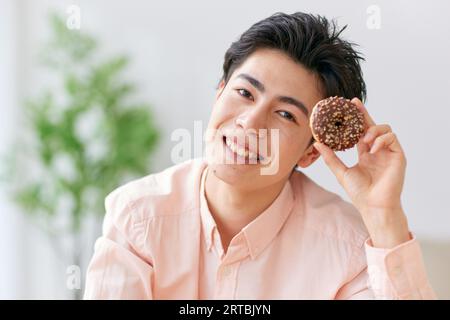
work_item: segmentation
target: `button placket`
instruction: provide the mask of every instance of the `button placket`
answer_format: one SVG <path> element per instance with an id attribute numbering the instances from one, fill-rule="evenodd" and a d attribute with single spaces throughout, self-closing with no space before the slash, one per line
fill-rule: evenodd
<path id="1" fill-rule="evenodd" d="M 236 269 L 235 264 L 231 264 L 227 265 L 220 265 L 217 274 L 215 294 L 216 299 L 233 299 L 234 290 L 235 286 L 235 273 Z"/>
<path id="2" fill-rule="evenodd" d="M 223 269 L 223 273 L 222 271 L 223 276 L 228 278 L 232 273 L 232 267 L 230 266 L 225 266 Z"/>

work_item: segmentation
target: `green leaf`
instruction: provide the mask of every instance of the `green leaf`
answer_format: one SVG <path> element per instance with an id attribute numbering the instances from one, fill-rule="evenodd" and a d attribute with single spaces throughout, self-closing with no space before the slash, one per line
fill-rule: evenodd
<path id="1" fill-rule="evenodd" d="M 29 166 L 21 166 L 21 172 L 31 172 L 35 167 L 42 168 L 42 176 L 37 178 L 20 177 L 16 172 L 7 172 L 5 178 L 11 185 L 13 191 L 11 195 L 14 201 L 30 214 L 46 216 L 50 223 L 64 213 L 58 211 L 58 204 L 61 197 L 69 199 L 73 205 L 70 214 L 70 229 L 75 233 L 80 230 L 84 217 L 89 214 L 103 214 L 104 197 L 132 174 L 136 177 L 149 173 L 151 169 L 150 157 L 157 145 L 159 134 L 154 122 L 150 106 L 144 103 L 129 104 L 135 86 L 125 80 L 122 74 L 129 62 L 129 58 L 123 54 L 107 58 L 98 56 L 96 39 L 78 30 L 69 30 L 61 16 L 53 14 L 49 17 L 52 34 L 42 53 L 44 67 L 60 80 L 60 86 L 49 88 L 42 84 L 42 93 L 35 97 L 31 97 L 25 105 L 29 131 L 37 141 L 37 145 L 24 145 Z M 91 140 L 103 141 L 100 147 L 106 151 L 95 158 L 89 155 L 92 141 L 84 141 L 77 132 L 77 127 L 90 111 L 98 115 L 94 122 L 87 125 L 96 127 Z M 58 160 L 69 156 L 73 172 L 69 175 L 59 167 Z M 11 150 L 12 157 L 19 155 L 19 151 Z"/>

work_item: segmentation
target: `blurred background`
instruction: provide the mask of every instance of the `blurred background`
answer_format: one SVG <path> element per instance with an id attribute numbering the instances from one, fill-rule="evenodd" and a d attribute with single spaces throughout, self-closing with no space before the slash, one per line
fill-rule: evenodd
<path id="1" fill-rule="evenodd" d="M 358 44 L 366 59 L 362 66 L 368 89 L 367 108 L 377 122 L 391 123 L 404 148 L 409 162 L 403 200 L 411 229 L 420 241 L 430 280 L 440 299 L 450 299 L 450 169 L 449 131 L 450 106 L 446 98 L 450 88 L 450 26 L 448 1 L 298 1 L 148 1 L 87 1 L 0 0 L 0 252 L 0 299 L 76 299 L 82 296 L 86 266 L 93 251 L 93 244 L 101 231 L 103 196 L 119 185 L 130 180 L 174 165 L 172 132 L 181 128 L 193 134 L 198 123 L 205 130 L 212 105 L 216 86 L 221 76 L 223 57 L 231 42 L 254 23 L 278 11 L 289 13 L 303 11 L 336 18 L 340 26 L 348 24 L 344 37 Z M 304 172 L 324 187 L 347 198 L 325 165 L 320 160 Z M 349 164 L 354 163 L 355 155 L 352 150 L 341 156 Z"/>

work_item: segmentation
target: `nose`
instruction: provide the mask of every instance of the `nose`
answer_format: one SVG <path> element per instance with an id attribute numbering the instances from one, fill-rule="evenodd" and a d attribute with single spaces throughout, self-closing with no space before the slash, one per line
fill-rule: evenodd
<path id="1" fill-rule="evenodd" d="M 253 109 L 247 110 L 239 115 L 235 121 L 236 126 L 241 128 L 245 131 L 254 131 L 259 134 L 257 135 L 261 138 L 265 137 L 267 129 L 267 120 L 266 111 L 262 108 L 254 107 Z"/>

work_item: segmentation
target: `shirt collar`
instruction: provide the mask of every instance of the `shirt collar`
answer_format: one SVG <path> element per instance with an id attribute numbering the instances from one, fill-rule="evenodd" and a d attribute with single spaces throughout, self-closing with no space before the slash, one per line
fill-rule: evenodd
<path id="1" fill-rule="evenodd" d="M 255 219 L 242 229 L 243 234 L 247 243 L 251 258 L 254 259 L 268 246 L 278 233 L 286 221 L 293 207 L 295 200 L 294 194 L 290 180 L 287 180 L 281 192 L 272 204 Z M 200 188 L 200 210 L 203 232 L 206 240 L 207 250 L 210 250 L 213 244 L 213 235 L 216 224 L 209 210 L 205 194 L 205 179 L 208 167 L 205 167 L 202 174 Z"/>

